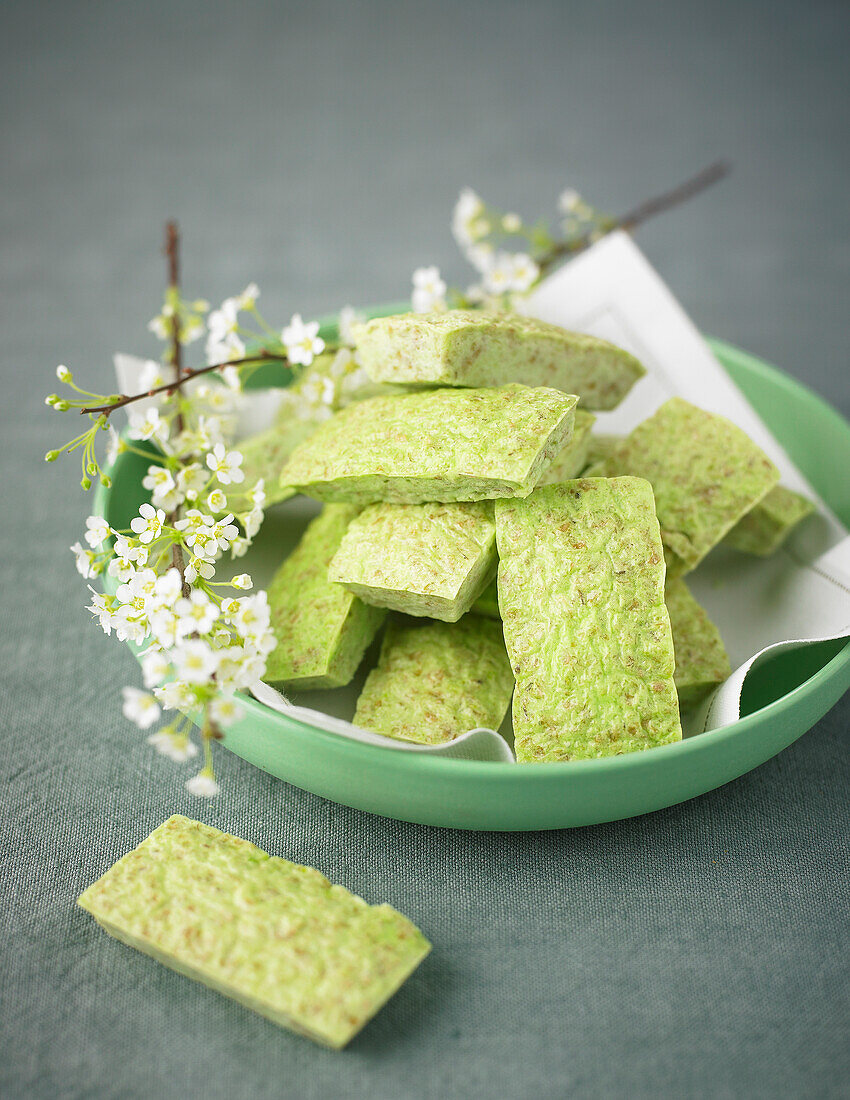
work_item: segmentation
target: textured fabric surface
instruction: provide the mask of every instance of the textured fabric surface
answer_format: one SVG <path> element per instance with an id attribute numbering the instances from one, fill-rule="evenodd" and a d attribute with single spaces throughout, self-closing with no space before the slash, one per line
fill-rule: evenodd
<path id="1" fill-rule="evenodd" d="M 778 363 L 849 412 L 844 305 L 848 269 L 846 7 L 838 3 L 694 5 L 678 3 L 275 4 L 9 3 L 0 14 L 0 172 L 3 520 L 0 559 L 0 856 L 0 1093 L 5 1097 L 370 1097 L 826 1097 L 844 1095 L 848 1076 L 847 882 L 848 699 L 784 754 L 718 792 L 639 820 L 551 834 L 473 835 L 401 824 L 326 803 L 220 752 L 221 799 L 199 804 L 181 790 L 185 771 L 154 755 L 120 714 L 119 686 L 138 681 L 131 653 L 89 625 L 70 553 L 87 512 L 70 465 L 44 468 L 39 459 L 65 426 L 41 404 L 57 361 L 110 388 L 112 351 L 153 351 L 143 325 L 156 308 L 161 286 L 160 226 L 168 214 L 182 219 L 187 289 L 216 301 L 256 278 L 267 314 L 275 319 L 404 296 L 412 267 L 435 261 L 454 282 L 469 278 L 447 232 L 456 189 L 469 182 L 494 201 L 536 216 L 568 182 L 616 210 L 681 178 L 718 153 L 737 159 L 735 177 L 691 206 L 644 229 L 639 241 L 700 325 Z M 373 902 L 388 901 L 422 927 L 435 949 L 404 989 L 343 1055 L 320 1050 L 110 940 L 73 901 L 103 870 L 173 812 L 185 812 L 322 872 Z"/>

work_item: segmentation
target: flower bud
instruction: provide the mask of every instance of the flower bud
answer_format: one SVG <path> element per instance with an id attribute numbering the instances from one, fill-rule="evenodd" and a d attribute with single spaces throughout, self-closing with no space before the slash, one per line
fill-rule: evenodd
<path id="1" fill-rule="evenodd" d="M 59 412 L 66 411 L 71 407 L 68 401 L 63 399 L 58 399 L 53 403 L 53 407 Z"/>
<path id="2" fill-rule="evenodd" d="M 49 394 L 45 399 L 45 404 L 49 406 L 53 406 L 59 399 L 58 394 Z"/>
<path id="3" fill-rule="evenodd" d="M 105 489 L 109 489 L 112 483 L 110 477 L 105 474 L 101 474 L 101 483 Z"/>
<path id="4" fill-rule="evenodd" d="M 84 490 L 88 491 L 91 487 L 92 483 L 88 477 L 84 477 L 81 481 L 81 486 Z"/>
<path id="5" fill-rule="evenodd" d="M 73 380 L 73 376 L 70 370 L 65 365 L 59 365 L 56 369 L 56 376 L 60 382 L 71 383 Z"/>
<path id="6" fill-rule="evenodd" d="M 56 450 L 49 450 L 45 455 L 45 462 L 51 462 L 56 461 L 59 456 L 60 451 Z"/>

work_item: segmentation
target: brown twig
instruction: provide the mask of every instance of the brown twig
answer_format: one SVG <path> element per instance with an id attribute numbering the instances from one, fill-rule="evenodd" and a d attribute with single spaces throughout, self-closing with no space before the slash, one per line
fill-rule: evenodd
<path id="1" fill-rule="evenodd" d="M 237 366 L 270 361 L 287 361 L 286 354 L 269 352 L 263 350 L 261 354 L 228 361 L 195 369 L 185 367 L 178 381 L 165 383 L 151 390 L 136 395 L 122 395 L 120 399 L 113 403 L 83 408 L 80 414 L 93 413 L 103 413 L 108 416 L 111 412 L 127 405 L 162 393 L 171 394 L 196 377 L 231 366 Z"/>
<path id="2" fill-rule="evenodd" d="M 168 280 L 172 307 L 171 361 L 174 371 L 175 392 L 181 380 L 182 372 L 182 351 L 179 302 L 179 234 L 176 222 L 170 220 L 166 226 L 165 252 L 168 264 Z M 176 540 L 172 549 L 172 564 L 179 572 L 182 584 L 183 598 L 190 598 L 190 587 L 185 575 L 185 563 L 182 545 Z M 175 427 L 177 433 L 182 432 L 184 424 L 178 397 Z M 168 524 L 174 526 L 180 516 L 179 504 L 167 519 Z"/>
<path id="3" fill-rule="evenodd" d="M 717 161 L 677 187 L 643 202 L 619 218 L 602 232 L 607 233 L 617 229 L 632 230 L 658 214 L 678 206 L 728 175 L 732 167 L 728 161 Z M 595 241 L 598 230 L 591 230 L 580 238 L 558 243 L 537 261 L 543 274 L 563 257 L 582 251 Z"/>

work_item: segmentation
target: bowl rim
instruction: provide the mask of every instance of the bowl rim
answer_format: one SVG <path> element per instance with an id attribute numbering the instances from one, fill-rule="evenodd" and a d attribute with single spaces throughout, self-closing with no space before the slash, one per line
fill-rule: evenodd
<path id="1" fill-rule="evenodd" d="M 392 744 L 386 746 L 359 741 L 276 711 L 243 692 L 236 694 L 247 716 L 279 726 L 298 736 L 324 740 L 331 751 L 356 755 L 383 754 L 384 763 L 389 763 L 388 753 L 399 759 L 399 765 L 438 775 L 448 773 L 455 777 L 468 776 L 513 777 L 512 782 L 547 783 L 558 777 L 614 774 L 625 768 L 634 769 L 708 750 L 759 726 L 796 704 L 802 704 L 819 693 L 821 688 L 850 666 L 850 642 L 849 638 L 842 648 L 821 668 L 790 691 L 748 715 L 724 726 L 685 738 L 678 742 L 655 747 L 651 752 L 639 752 L 589 760 L 545 762 L 545 767 L 493 767 L 506 762 L 473 760 L 420 753 L 405 752 Z M 749 370 L 793 396 L 818 406 L 820 414 L 832 421 L 837 430 L 850 434 L 850 423 L 821 396 L 777 367 L 720 338 L 705 336 L 713 350 L 744 362 Z M 367 308 L 363 311 L 369 318 L 407 309 L 407 304 L 390 303 Z M 104 515 L 112 491 L 99 483 L 94 500 L 96 514 Z M 336 328 L 337 314 L 330 314 L 319 319 L 322 332 Z M 128 642 L 138 658 L 139 649 Z"/>

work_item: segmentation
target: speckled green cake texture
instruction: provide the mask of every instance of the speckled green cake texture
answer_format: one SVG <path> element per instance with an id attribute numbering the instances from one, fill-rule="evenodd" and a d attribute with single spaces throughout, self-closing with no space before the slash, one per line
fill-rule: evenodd
<path id="1" fill-rule="evenodd" d="M 291 1030 L 332 1048 L 343 1048 L 394 993 L 429 952 L 430 944 L 411 922 L 387 904 L 372 906 L 339 885 L 332 885 L 318 870 L 270 856 L 249 842 L 176 814 L 112 867 L 77 900 L 112 936 Z"/>
<path id="2" fill-rule="evenodd" d="M 342 409 L 295 449 L 282 473 L 281 485 L 323 500 L 365 504 L 381 500 L 396 503 L 470 501 L 529 494 L 550 462 L 571 438 L 576 397 L 556 390 L 511 384 L 495 388 L 467 389 L 435 389 L 409 394 L 371 398 Z"/>
<path id="3" fill-rule="evenodd" d="M 751 510 L 777 483 L 780 472 L 755 443 L 731 421 L 696 407 L 678 396 L 664 403 L 654 414 L 636 427 L 606 461 L 606 472 L 616 475 L 631 475 L 647 479 L 653 487 L 669 576 L 677 576 L 692 570 L 747 512 Z"/>
<path id="4" fill-rule="evenodd" d="M 386 614 L 384 610 L 364 603 L 345 588 L 328 580 L 328 567 L 350 523 L 360 511 L 356 505 L 327 505 L 320 515 L 310 523 L 296 548 L 277 570 L 268 589 L 271 624 L 278 645 L 269 656 L 264 680 L 274 685 L 305 690 L 343 686 L 350 682 Z"/>
<path id="5" fill-rule="evenodd" d="M 470 614 L 455 623 L 393 618 L 387 626 L 378 663 L 368 676 L 357 704 L 354 723 L 394 738 L 427 744 L 442 744 L 476 727 L 498 729 L 506 713 L 513 688 L 513 677 L 499 623 Z"/>
<path id="6" fill-rule="evenodd" d="M 328 569 L 328 580 L 342 584 L 368 603 L 413 615 L 454 622 L 467 612 L 494 571 L 496 562 L 495 531 L 492 501 L 413 504 L 379 503 L 367 506 L 349 525 Z"/>
<path id="7" fill-rule="evenodd" d="M 624 350 L 596 337 L 571 332 L 549 323 L 518 314 L 494 314 L 481 311 L 453 310 L 435 313 L 411 313 L 374 319 L 353 330 L 358 352 L 365 370 L 373 380 L 476 387 L 497 386 L 512 382 L 553 388 L 578 395 L 586 409 L 610 409 L 616 406 L 646 371 L 636 358 Z"/>
<path id="8" fill-rule="evenodd" d="M 282 486 L 279 481 L 281 472 L 294 448 L 317 428 L 317 422 L 293 419 L 284 425 L 276 425 L 262 432 L 241 440 L 236 447 L 243 457 L 241 468 L 245 476 L 243 487 L 251 488 L 259 478 L 263 478 L 267 507 L 280 502 L 293 495 L 293 490 Z"/>
<path id="9" fill-rule="evenodd" d="M 700 702 L 714 689 L 731 675 L 731 666 L 719 631 L 704 609 L 693 596 L 683 579 L 673 577 L 666 585 L 665 600 L 671 623 L 676 666 L 674 677 L 681 709 L 688 709 Z"/>
<path id="10" fill-rule="evenodd" d="M 591 437 L 591 430 L 596 418 L 590 412 L 578 407 L 574 413 L 574 424 L 571 438 L 543 472 L 537 485 L 553 484 L 573 479 L 581 473 L 587 464 Z"/>
<path id="11" fill-rule="evenodd" d="M 498 596 L 506 645 L 517 682 L 512 706 L 517 762 L 572 761 L 643 750 L 681 740 L 670 621 L 664 601 L 664 557 L 652 490 L 647 480 L 631 477 L 581 479 L 540 488 L 523 501 L 498 501 L 495 508 L 499 559 Z"/>
<path id="12" fill-rule="evenodd" d="M 799 523 L 814 511 L 815 506 L 812 501 L 800 494 L 781 485 L 777 485 L 767 493 L 763 499 L 741 518 L 725 537 L 724 542 L 738 550 L 758 556 L 768 556 L 776 552 Z"/>

